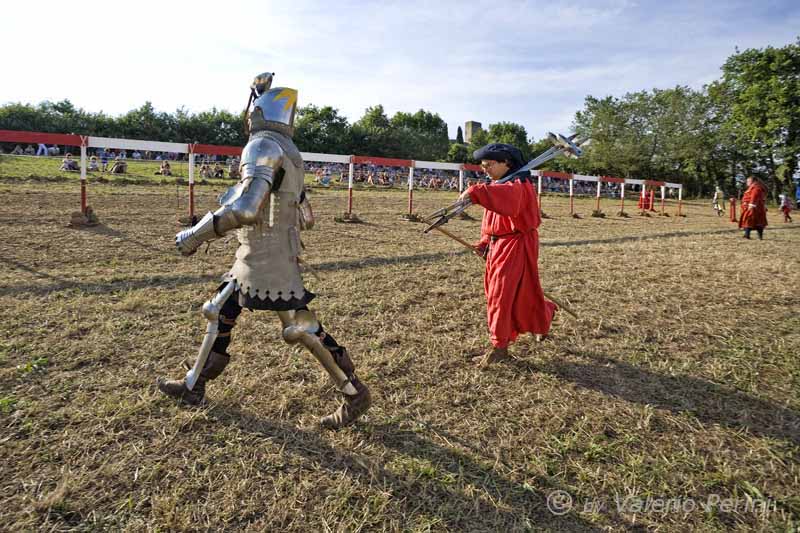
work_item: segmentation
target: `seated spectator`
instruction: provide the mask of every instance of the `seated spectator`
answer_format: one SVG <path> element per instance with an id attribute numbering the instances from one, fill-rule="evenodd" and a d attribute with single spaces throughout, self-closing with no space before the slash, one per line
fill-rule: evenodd
<path id="1" fill-rule="evenodd" d="M 89 160 L 87 170 L 91 172 L 95 172 L 100 170 L 98 163 L 98 161 L 97 156 L 93 155 L 92 155 Z"/>
<path id="2" fill-rule="evenodd" d="M 52 156 L 56 156 L 60 155 L 60 150 L 57 145 L 54 145 L 49 148 L 48 149 L 48 155 Z"/>
<path id="3" fill-rule="evenodd" d="M 212 174 L 210 166 L 206 163 L 205 162 L 201 165 L 199 174 L 201 178 L 202 179 L 208 179 L 212 177 Z"/>
<path id="4" fill-rule="evenodd" d="M 213 173 L 213 177 L 216 178 L 220 179 L 224 179 L 224 170 L 218 161 L 214 164 Z"/>
<path id="5" fill-rule="evenodd" d="M 170 163 L 167 161 L 162 161 L 159 170 L 155 172 L 155 175 L 170 176 L 172 176 Z"/>
<path id="6" fill-rule="evenodd" d="M 36 150 L 33 145 L 29 145 L 25 148 L 24 153 L 26 155 L 35 155 L 36 151 Z"/>
<path id="7" fill-rule="evenodd" d="M 119 153 L 118 158 L 121 160 L 125 160 L 127 159 L 126 152 L 125 150 L 121 150 Z"/>
<path id="8" fill-rule="evenodd" d="M 230 179 L 239 179 L 240 175 L 239 169 L 240 167 L 240 161 L 238 155 L 229 160 L 228 167 L 228 171 Z"/>
<path id="9" fill-rule="evenodd" d="M 121 159 L 117 156 L 114 161 L 113 165 L 109 171 L 111 173 L 119 174 L 123 174 L 127 172 L 127 162 Z"/>
<path id="10" fill-rule="evenodd" d="M 45 144 L 41 143 L 39 143 L 37 148 L 36 155 L 37 156 L 46 156 L 47 154 L 47 148 Z"/>
<path id="11" fill-rule="evenodd" d="M 24 155 L 24 151 L 22 147 L 19 144 L 15 146 L 11 153 L 13 155 Z"/>
<path id="12" fill-rule="evenodd" d="M 67 153 L 65 158 L 62 160 L 62 164 L 59 170 L 66 171 L 74 172 L 80 170 L 77 161 L 73 160 L 71 154 Z"/>
<path id="13" fill-rule="evenodd" d="M 137 150 L 135 150 L 132 154 L 132 159 L 139 160 L 143 159 L 142 158 L 142 154 Z"/>

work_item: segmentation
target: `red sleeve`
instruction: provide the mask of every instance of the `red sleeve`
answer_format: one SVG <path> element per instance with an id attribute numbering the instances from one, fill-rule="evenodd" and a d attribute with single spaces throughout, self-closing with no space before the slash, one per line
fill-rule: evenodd
<path id="1" fill-rule="evenodd" d="M 497 213 L 501 215 L 513 217 L 518 216 L 523 206 L 523 200 L 524 196 L 519 188 L 523 184 L 520 182 L 509 182 L 511 183 L 495 184 L 490 185 L 484 184 L 476 184 L 466 190 L 469 195 L 472 202 L 482 206 L 486 209 Z"/>

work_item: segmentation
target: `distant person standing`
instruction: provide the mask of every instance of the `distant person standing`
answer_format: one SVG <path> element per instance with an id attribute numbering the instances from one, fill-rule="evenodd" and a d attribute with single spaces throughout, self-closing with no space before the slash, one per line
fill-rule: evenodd
<path id="1" fill-rule="evenodd" d="M 790 214 L 792 210 L 792 205 L 791 200 L 788 195 L 782 193 L 779 197 L 779 210 L 783 213 L 784 217 L 784 223 L 791 223 L 792 221 Z"/>
<path id="2" fill-rule="evenodd" d="M 42 143 L 39 143 L 37 149 L 36 156 L 46 156 L 48 155 L 48 151 L 46 145 Z"/>
<path id="3" fill-rule="evenodd" d="M 751 230 L 756 229 L 759 240 L 763 239 L 763 230 L 767 226 L 766 207 L 766 198 L 767 190 L 765 185 L 759 180 L 750 175 L 746 180 L 747 187 L 741 201 L 741 215 L 738 226 L 744 230 L 743 238 L 750 239 Z"/>
<path id="4" fill-rule="evenodd" d="M 717 216 L 722 216 L 724 210 L 721 206 L 724 196 L 723 192 L 719 186 L 717 186 L 714 193 L 712 201 L 712 206 L 714 210 L 717 214 Z"/>

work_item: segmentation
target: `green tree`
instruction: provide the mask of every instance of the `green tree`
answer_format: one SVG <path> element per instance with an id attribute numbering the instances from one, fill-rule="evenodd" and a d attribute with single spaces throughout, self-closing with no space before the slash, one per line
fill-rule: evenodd
<path id="1" fill-rule="evenodd" d="M 467 147 L 469 158 L 469 162 L 478 163 L 473 157 L 474 152 L 481 148 L 490 142 L 487 131 L 482 129 L 478 129 L 471 137 L 470 142 Z"/>
<path id="2" fill-rule="evenodd" d="M 750 49 L 736 53 L 727 59 L 722 68 L 723 78 L 711 85 L 710 92 L 715 101 L 726 112 L 720 128 L 733 147 L 737 167 L 741 173 L 757 175 L 765 179 L 775 196 L 782 189 L 790 190 L 792 176 L 797 171 L 800 151 L 800 38 L 794 43 L 780 48 Z"/>
<path id="3" fill-rule="evenodd" d="M 401 148 L 399 140 L 390 127 L 390 121 L 381 105 L 366 108 L 364 116 L 354 123 L 351 131 L 350 142 L 352 154 L 371 155 L 383 157 L 400 157 Z"/>
<path id="4" fill-rule="evenodd" d="M 391 118 L 390 125 L 400 144 L 400 151 L 399 156 L 421 160 L 430 160 L 434 161 L 443 160 L 448 156 L 449 142 L 447 125 L 439 115 L 424 110 L 420 110 L 413 114 L 398 112 Z"/>
<path id="5" fill-rule="evenodd" d="M 451 144 L 446 158 L 448 162 L 459 163 L 467 163 L 470 159 L 470 154 L 467 145 L 458 143 Z"/>
<path id="6" fill-rule="evenodd" d="M 454 143 L 463 145 L 464 143 L 463 133 L 462 128 L 458 125 L 456 138 Z"/>
<path id="7" fill-rule="evenodd" d="M 501 122 L 494 124 L 490 124 L 487 134 L 488 143 L 503 143 L 512 145 L 520 149 L 526 161 L 530 159 L 530 150 L 527 133 L 524 127 L 518 124 L 509 122 Z"/>
<path id="8" fill-rule="evenodd" d="M 328 106 L 320 108 L 313 105 L 309 105 L 298 109 L 295 124 L 295 131 L 294 140 L 300 150 L 309 152 L 342 154 L 349 153 L 351 138 L 350 126 L 346 118 L 339 115 L 338 110 Z"/>

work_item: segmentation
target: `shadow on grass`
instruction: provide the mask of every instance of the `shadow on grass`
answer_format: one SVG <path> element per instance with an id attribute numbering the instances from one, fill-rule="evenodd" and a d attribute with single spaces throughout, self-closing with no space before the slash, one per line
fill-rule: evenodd
<path id="1" fill-rule="evenodd" d="M 224 266 L 220 265 L 219 274 L 198 276 L 182 275 L 159 275 L 148 278 L 121 279 L 113 282 L 94 283 L 90 281 L 65 280 L 33 269 L 19 262 L 5 258 L 0 258 L 0 262 L 31 273 L 38 277 L 54 280 L 55 284 L 43 286 L 30 286 L 0 287 L 0 296 L 24 294 L 43 295 L 66 289 L 77 289 L 90 294 L 120 290 L 160 287 L 166 288 L 196 283 L 218 282 L 224 272 Z M 354 270 L 392 265 L 427 263 L 451 259 L 455 256 L 466 255 L 471 253 L 462 249 L 454 251 L 392 256 L 376 256 L 348 260 L 325 262 L 311 265 L 316 272 L 346 270 Z M 733 229 L 708 232 L 677 232 L 644 236 L 632 236 L 604 239 L 542 243 L 541 247 L 564 247 L 594 244 L 615 243 L 673 237 L 687 237 L 697 235 L 720 233 L 734 233 L 740 230 Z M 162 254 L 166 251 L 126 237 L 123 233 L 105 226 L 97 226 L 81 230 L 121 239 L 151 252 Z M 798 227 L 777 228 L 771 231 L 799 229 Z"/>
<path id="2" fill-rule="evenodd" d="M 25 264 L 11 259 L 0 257 L 0 263 L 31 274 L 36 277 L 53 282 L 46 285 L 32 286 L 23 282 L 18 285 L 8 286 L 0 286 L 0 296 L 13 296 L 26 294 L 37 296 L 45 296 L 56 292 L 70 290 L 77 290 L 84 294 L 106 294 L 121 291 L 127 291 L 140 289 L 163 288 L 171 288 L 199 283 L 212 282 L 219 284 L 221 275 L 179 275 L 175 276 L 165 275 L 157 275 L 145 278 L 122 278 L 114 281 L 94 282 L 82 280 L 74 280 L 63 278 L 32 268 Z M 213 287 L 208 292 L 213 293 Z"/>
<path id="3" fill-rule="evenodd" d="M 166 253 L 166 250 L 153 246 L 130 237 L 120 231 L 107 226 L 101 222 L 100 225 L 77 228 L 80 231 L 110 237 L 121 240 L 126 243 L 131 244 L 150 252 L 158 254 Z"/>
<path id="4" fill-rule="evenodd" d="M 743 428 L 759 436 L 783 440 L 795 445 L 800 445 L 800 413 L 771 402 L 753 397 L 740 391 L 722 386 L 706 380 L 689 376 L 666 376 L 624 362 L 606 358 L 597 358 L 594 363 L 579 363 L 554 360 L 538 363 L 516 359 L 512 364 L 530 371 L 544 372 L 584 388 L 596 390 L 629 402 L 649 405 L 676 413 L 689 413 L 705 424 L 718 424 L 736 429 Z M 580 356 L 593 357 L 585 354 L 575 354 Z"/>
<path id="5" fill-rule="evenodd" d="M 14 268 L 28 272 L 37 277 L 54 281 L 55 283 L 39 286 L 22 285 L 5 287 L 0 287 L 0 296 L 25 294 L 44 295 L 63 290 L 76 289 L 88 294 L 105 293 L 123 290 L 150 288 L 165 288 L 202 283 L 213 282 L 218 285 L 219 281 L 229 265 L 220 265 L 219 273 L 214 275 L 156 275 L 146 278 L 124 278 L 110 282 L 93 282 L 89 280 L 69 280 L 38 271 L 20 262 L 5 258 L 0 258 L 0 264 L 4 263 Z M 410 264 L 425 263 L 450 258 L 454 255 L 466 253 L 458 251 L 453 253 L 448 252 L 387 257 L 375 257 L 323 263 L 312 265 L 315 271 L 322 272 L 326 271 L 349 270 L 399 264 Z M 98 232 L 113 236 L 115 230 L 104 229 Z M 151 249 L 155 252 L 163 254 L 163 250 Z M 209 288 L 209 294 L 213 293 L 214 288 Z"/>
<path id="6" fill-rule="evenodd" d="M 653 240 L 678 237 L 688 237 L 708 235 L 741 233 L 741 230 L 737 228 L 730 229 L 693 231 L 679 231 L 646 235 L 617 237 L 602 239 L 596 239 L 569 241 L 557 241 L 541 242 L 540 246 L 544 248 L 549 247 L 562 247 L 579 246 L 595 244 L 610 244 L 639 241 Z M 800 225 L 791 227 L 781 227 L 768 229 L 774 231 L 793 230 L 800 229 Z"/>
<path id="7" fill-rule="evenodd" d="M 385 447 L 395 462 L 402 464 L 406 474 L 399 475 L 387 469 L 380 461 L 370 457 L 335 448 L 316 430 L 306 430 L 282 423 L 263 419 L 230 404 L 215 404 L 209 412 L 209 417 L 246 433 L 279 439 L 284 443 L 286 451 L 316 464 L 337 475 L 345 474 L 364 481 L 367 486 L 376 484 L 391 490 L 393 504 L 402 506 L 403 515 L 421 514 L 441 520 L 440 525 L 446 529 L 460 531 L 514 531 L 536 529 L 561 531 L 602 531 L 572 513 L 556 516 L 547 509 L 546 494 L 506 479 L 488 465 L 479 463 L 464 453 L 440 446 L 417 432 L 394 425 L 364 423 L 352 429 L 376 445 Z M 491 500 L 501 500 L 500 505 L 478 494 L 469 497 L 459 484 L 481 488 L 491 495 Z"/>

